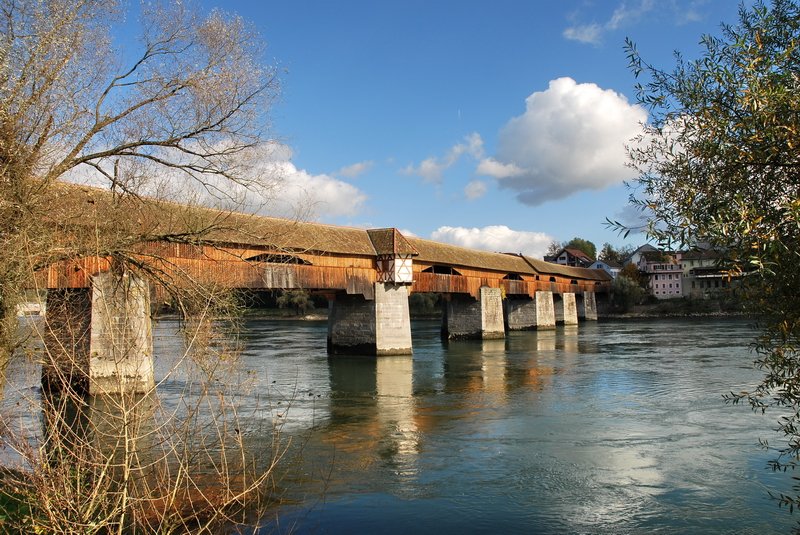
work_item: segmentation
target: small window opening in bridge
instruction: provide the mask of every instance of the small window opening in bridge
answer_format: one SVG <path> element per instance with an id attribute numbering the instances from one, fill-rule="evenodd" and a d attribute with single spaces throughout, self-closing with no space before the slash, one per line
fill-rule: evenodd
<path id="1" fill-rule="evenodd" d="M 434 265 L 421 271 L 424 273 L 445 274 L 448 275 L 461 275 L 461 273 L 449 266 Z"/>
<path id="2" fill-rule="evenodd" d="M 249 262 L 256 262 L 282 264 L 290 264 L 311 265 L 311 263 L 296 256 L 285 254 L 263 253 L 245 259 Z"/>
<path id="3" fill-rule="evenodd" d="M 515 273 L 511 273 L 503 277 L 504 280 L 509 280 L 522 281 L 523 277 L 520 275 Z"/>
<path id="4" fill-rule="evenodd" d="M 576 279 L 575 281 L 574 279 L 570 281 L 570 284 L 575 285 L 579 284 L 578 283 Z"/>
<path id="5" fill-rule="evenodd" d="M 556 278 L 552 276 L 549 278 L 549 282 L 556 282 Z"/>

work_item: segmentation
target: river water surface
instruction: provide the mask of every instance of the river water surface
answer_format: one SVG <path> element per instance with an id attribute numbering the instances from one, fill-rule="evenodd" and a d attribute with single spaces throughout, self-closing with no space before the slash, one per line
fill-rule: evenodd
<path id="1" fill-rule="evenodd" d="M 441 342 L 438 322 L 413 323 L 414 357 L 326 358 L 326 323 L 252 321 L 247 324 L 244 364 L 268 390 L 272 417 L 285 419 L 284 433 L 298 438 L 303 452 L 285 475 L 286 493 L 296 503 L 283 509 L 271 531 L 293 530 L 302 533 L 786 533 L 797 521 L 768 497 L 768 490 L 789 490 L 789 475 L 772 473 L 765 465 L 771 454 L 758 447 L 759 438 L 774 439 L 774 416 L 754 414 L 746 407 L 725 405 L 721 395 L 753 385 L 760 375 L 747 348 L 754 333 L 743 320 L 696 319 L 584 323 L 577 328 L 510 333 L 506 340 Z"/>
<path id="2" fill-rule="evenodd" d="M 413 357 L 326 357 L 326 322 L 251 320 L 245 323 L 241 375 L 241 415 L 251 424 L 246 431 L 249 443 L 267 443 L 272 422 L 280 423 L 284 439 L 291 439 L 290 449 L 281 464 L 278 488 L 285 503 L 259 533 L 388 534 L 497 533 L 787 533 L 798 521 L 769 498 L 768 491 L 790 491 L 790 477 L 767 469 L 771 453 L 758 447 L 759 438 L 780 443 L 772 430 L 778 414 L 756 415 L 746 407 L 725 405 L 721 395 L 754 385 L 760 377 L 747 346 L 755 334 L 744 320 L 703 319 L 582 323 L 578 328 L 510 333 L 505 340 L 442 342 L 438 322 L 413 322 Z M 154 329 L 157 374 L 165 378 L 177 352 L 176 322 L 161 320 Z M 159 398 L 167 404 L 184 391 L 177 373 L 159 385 Z M 38 371 L 9 370 L 16 389 L 35 391 Z M 11 387 L 7 387 L 2 410 L 22 412 Z"/>

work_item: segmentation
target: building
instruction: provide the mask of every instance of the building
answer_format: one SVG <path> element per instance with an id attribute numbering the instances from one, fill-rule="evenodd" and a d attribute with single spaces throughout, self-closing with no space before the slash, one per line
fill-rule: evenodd
<path id="1" fill-rule="evenodd" d="M 651 294 L 660 299 L 670 299 L 683 297 L 683 266 L 676 254 L 656 250 L 643 252 L 639 256 L 638 269 L 648 277 L 648 288 Z"/>
<path id="2" fill-rule="evenodd" d="M 611 275 L 612 279 L 616 279 L 617 275 L 620 273 L 622 266 L 615 262 L 611 261 L 605 261 L 597 260 L 588 267 L 591 269 L 602 269 Z"/>
<path id="3" fill-rule="evenodd" d="M 644 244 L 638 248 L 621 262 L 623 267 L 629 264 L 639 265 L 641 259 L 643 254 L 650 253 L 659 252 L 659 250 L 653 246 L 649 244 Z"/>
<path id="4" fill-rule="evenodd" d="M 722 254 L 718 251 L 711 248 L 687 251 L 679 253 L 680 262 L 683 266 L 682 283 L 684 296 L 696 298 L 705 298 L 724 291 L 730 287 L 731 278 L 728 272 L 720 265 Z"/>
<path id="5" fill-rule="evenodd" d="M 543 258 L 546 262 L 575 267 L 588 267 L 595 261 L 581 250 L 568 247 L 567 248 L 563 248 L 554 255 L 547 255 Z"/>

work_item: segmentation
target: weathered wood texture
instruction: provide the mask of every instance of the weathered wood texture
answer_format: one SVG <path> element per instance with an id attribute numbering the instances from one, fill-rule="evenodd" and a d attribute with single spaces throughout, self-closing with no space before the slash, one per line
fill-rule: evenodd
<path id="1" fill-rule="evenodd" d="M 379 276 L 376 256 L 320 252 L 276 250 L 261 246 L 225 244 L 201 245 L 149 242 L 126 254 L 149 270 L 152 278 L 160 278 L 178 286 L 192 284 L 215 285 L 232 288 L 333 290 L 363 295 L 371 300 Z M 495 269 L 457 264 L 443 265 L 434 260 L 414 259 L 410 292 L 468 294 L 478 298 L 481 287 L 500 288 L 505 295 L 526 295 L 534 298 L 537 291 L 550 291 L 557 294 L 567 293 L 604 292 L 610 290 L 610 280 L 600 278 L 589 270 L 570 271 L 558 266 L 550 273 L 537 273 L 538 265 L 516 256 L 481 253 L 479 260 L 493 261 Z M 39 284 L 49 288 L 89 288 L 90 277 L 110 269 L 110 258 L 86 257 L 78 260 L 58 263 L 49 267 Z M 434 273 L 432 269 L 452 269 L 453 274 Z M 449 250 L 450 260 L 457 260 L 456 255 Z M 497 270 L 497 266 L 515 271 Z"/>
<path id="2" fill-rule="evenodd" d="M 537 291 L 549 291 L 560 294 L 567 292 L 605 292 L 610 288 L 610 282 L 593 280 L 572 279 L 554 275 L 525 275 L 515 274 L 523 280 L 510 280 L 506 278 L 509 274 L 505 272 L 486 271 L 457 267 L 459 274 L 454 275 L 430 273 L 423 271 L 431 266 L 420 263 L 414 263 L 414 282 L 411 288 L 411 292 L 426 293 L 467 293 L 478 299 L 481 287 L 499 288 L 503 289 L 505 295 L 527 295 L 534 298 Z"/>

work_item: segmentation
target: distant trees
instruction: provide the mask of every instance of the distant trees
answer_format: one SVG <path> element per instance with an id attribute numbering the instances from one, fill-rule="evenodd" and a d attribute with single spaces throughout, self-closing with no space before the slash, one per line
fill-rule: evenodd
<path id="1" fill-rule="evenodd" d="M 583 252 L 590 258 L 594 260 L 597 256 L 596 245 L 592 242 L 588 240 L 577 237 L 575 237 L 569 241 L 564 243 L 562 247 L 567 248 L 567 247 L 577 249 Z"/>
<path id="2" fill-rule="evenodd" d="M 309 311 L 314 309 L 314 304 L 312 298 L 306 290 L 300 289 L 295 289 L 293 290 L 282 290 L 276 300 L 277 306 L 282 309 L 290 309 L 297 315 L 301 315 L 305 314 Z"/>
<path id="3" fill-rule="evenodd" d="M 726 266 L 732 276 L 747 272 L 745 302 L 760 322 L 756 364 L 765 372 L 762 382 L 749 392 L 730 394 L 733 402 L 746 401 L 756 410 L 778 409 L 779 427 L 787 439 L 773 465 L 776 470 L 800 468 L 800 300 L 796 299 L 800 281 L 800 92 L 797 85 L 800 68 L 800 6 L 796 0 L 775 0 L 740 8 L 738 23 L 723 26 L 721 37 L 702 36 L 703 52 L 698 59 L 690 61 L 678 56 L 674 68 L 665 71 L 645 62 L 632 42 L 627 47 L 631 70 L 644 81 L 637 86 L 637 100 L 651 111 L 651 121 L 630 148 L 631 163 L 639 170 L 634 201 L 648 221 L 644 231 L 661 244 L 684 248 L 705 241 L 726 253 Z M 793 508 L 800 506 L 800 496 L 780 496 L 780 503 Z"/>
<path id="4" fill-rule="evenodd" d="M 646 293 L 637 276 L 633 275 L 620 273 L 613 281 L 611 298 L 614 309 L 620 312 L 628 312 L 637 304 L 641 302 Z"/>
<path id="5" fill-rule="evenodd" d="M 635 251 L 635 247 L 631 245 L 627 245 L 616 248 L 606 241 L 603 245 L 598 255 L 597 259 L 606 262 L 610 262 L 621 266 L 624 260 L 631 256 L 631 254 Z"/>
<path id="6" fill-rule="evenodd" d="M 551 256 L 555 256 L 563 247 L 561 243 L 556 241 L 552 241 L 548 246 L 547 250 L 546 255 Z"/>

